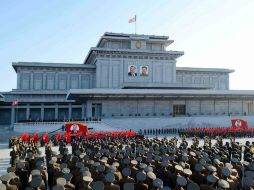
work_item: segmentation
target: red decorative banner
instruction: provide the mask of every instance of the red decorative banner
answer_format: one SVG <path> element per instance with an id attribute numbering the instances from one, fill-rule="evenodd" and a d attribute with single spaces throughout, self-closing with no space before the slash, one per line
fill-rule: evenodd
<path id="1" fill-rule="evenodd" d="M 67 133 L 75 134 L 79 135 L 83 134 L 87 134 L 88 130 L 88 127 L 86 125 L 79 123 L 75 122 L 73 123 L 66 123 L 65 125 L 65 129 Z"/>
<path id="2" fill-rule="evenodd" d="M 238 128 L 247 129 L 248 128 L 248 124 L 247 121 L 246 121 L 242 119 L 232 119 L 231 121 L 232 125 L 232 128 Z"/>

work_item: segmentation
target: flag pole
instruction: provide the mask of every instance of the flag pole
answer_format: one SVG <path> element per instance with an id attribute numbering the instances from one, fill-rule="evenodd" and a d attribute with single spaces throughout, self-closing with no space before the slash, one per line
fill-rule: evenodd
<path id="1" fill-rule="evenodd" d="M 137 18 L 135 14 L 135 16 L 135 35 L 136 33 L 136 28 Z"/>

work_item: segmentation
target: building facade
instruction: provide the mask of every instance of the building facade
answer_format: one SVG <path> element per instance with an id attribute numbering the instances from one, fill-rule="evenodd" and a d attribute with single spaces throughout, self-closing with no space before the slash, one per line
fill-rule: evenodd
<path id="1" fill-rule="evenodd" d="M 166 36 L 143 35 L 115 33 L 105 33 L 100 39 L 96 46 L 91 48 L 82 64 L 52 63 L 26 62 L 14 62 L 12 65 L 17 74 L 17 88 L 9 92 L 2 92 L 0 107 L 0 125 L 11 125 L 16 122 L 32 121 L 77 120 L 88 118 L 129 117 L 165 117 L 207 115 L 254 115 L 254 91 L 229 90 L 229 74 L 235 71 L 229 69 L 176 67 L 176 60 L 185 53 L 181 51 L 169 51 L 167 47 L 174 42 Z M 18 104 L 13 107 L 12 102 L 16 100 Z"/>

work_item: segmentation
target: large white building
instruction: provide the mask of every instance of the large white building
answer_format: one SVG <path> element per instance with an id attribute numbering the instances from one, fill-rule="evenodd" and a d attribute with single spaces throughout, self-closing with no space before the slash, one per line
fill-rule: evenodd
<path id="1" fill-rule="evenodd" d="M 229 69 L 176 67 L 177 59 L 185 52 L 167 50 L 174 41 L 165 36 L 143 35 L 115 33 L 105 33 L 100 39 L 96 47 L 92 47 L 84 60 L 83 64 L 50 63 L 30 62 L 16 62 L 12 64 L 17 74 L 17 88 L 9 92 L 2 92 L 0 107 L 0 125 L 10 125 L 16 122 L 33 121 L 39 120 L 43 121 L 72 119 L 77 120 L 94 117 L 103 119 L 109 118 L 166 117 L 175 117 L 185 115 L 190 117 L 195 116 L 238 115 L 254 115 L 254 91 L 234 90 L 229 90 L 229 74 L 235 71 Z M 11 106 L 14 100 L 20 102 L 15 106 Z"/>

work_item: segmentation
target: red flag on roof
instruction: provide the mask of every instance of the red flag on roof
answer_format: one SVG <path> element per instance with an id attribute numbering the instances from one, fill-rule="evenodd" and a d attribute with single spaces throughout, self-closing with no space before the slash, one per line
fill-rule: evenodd
<path id="1" fill-rule="evenodd" d="M 136 14 L 134 17 L 129 19 L 128 22 L 131 23 L 136 22 Z"/>

